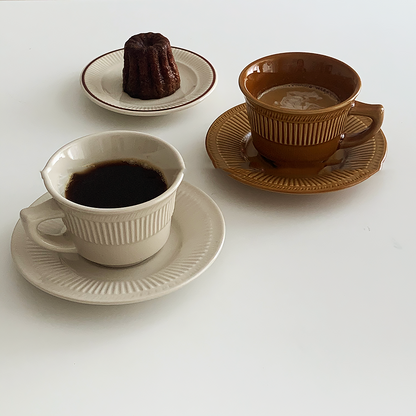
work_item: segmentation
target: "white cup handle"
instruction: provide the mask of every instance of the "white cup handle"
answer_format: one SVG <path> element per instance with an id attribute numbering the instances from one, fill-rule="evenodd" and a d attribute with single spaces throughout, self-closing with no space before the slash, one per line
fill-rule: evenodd
<path id="1" fill-rule="evenodd" d="M 60 218 L 64 218 L 65 214 L 59 207 L 54 199 L 50 199 L 40 204 L 23 209 L 20 213 L 21 220 L 27 236 L 40 246 L 53 251 L 68 253 L 76 253 L 77 249 L 71 239 L 65 233 L 60 235 L 51 235 L 43 233 L 39 230 L 39 226 L 43 221 Z"/>

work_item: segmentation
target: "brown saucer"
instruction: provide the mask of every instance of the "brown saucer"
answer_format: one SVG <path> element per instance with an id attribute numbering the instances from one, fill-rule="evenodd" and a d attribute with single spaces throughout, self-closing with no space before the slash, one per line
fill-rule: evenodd
<path id="1" fill-rule="evenodd" d="M 324 163 L 318 167 L 299 169 L 280 167 L 258 154 L 252 143 L 250 128 L 244 103 L 230 109 L 217 118 L 208 130 L 206 138 L 206 150 L 215 168 L 223 169 L 233 178 L 243 183 L 257 188 L 274 192 L 304 194 L 311 194 L 335 191 L 347 188 L 362 182 L 380 170 L 386 154 L 387 146 L 386 139 L 381 129 L 373 138 L 362 145 L 352 148 L 339 150 Z M 357 116 L 350 116 L 347 122 L 346 133 L 353 133 L 363 130 L 367 125 L 367 119 Z"/>

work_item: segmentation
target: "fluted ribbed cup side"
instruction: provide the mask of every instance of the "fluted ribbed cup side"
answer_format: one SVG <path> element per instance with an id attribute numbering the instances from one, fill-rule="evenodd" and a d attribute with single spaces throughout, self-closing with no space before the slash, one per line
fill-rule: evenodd
<path id="1" fill-rule="evenodd" d="M 96 244 L 113 246 L 136 243 L 147 239 L 156 234 L 166 226 L 170 221 L 174 211 L 176 192 L 166 199 L 144 211 L 128 214 L 92 216 L 78 211 L 74 211 L 64 205 L 60 207 L 67 213 L 63 220 L 68 230 L 74 235 L 87 242 Z"/>
<path id="2" fill-rule="evenodd" d="M 344 133 L 344 128 L 350 107 L 349 105 L 331 112 L 319 113 L 313 116 L 309 114 L 301 115 L 286 114 L 282 112 L 272 111 L 258 106 L 254 106 L 250 101 L 246 100 L 247 112 L 251 130 L 265 139 L 278 144 L 300 146 L 318 145 L 327 142 Z"/>

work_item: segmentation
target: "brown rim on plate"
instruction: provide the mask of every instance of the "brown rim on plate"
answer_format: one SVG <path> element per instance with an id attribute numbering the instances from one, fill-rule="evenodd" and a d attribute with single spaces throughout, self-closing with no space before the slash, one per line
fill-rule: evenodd
<path id="1" fill-rule="evenodd" d="M 234 179 L 240 182 L 253 187 L 274 192 L 297 194 L 312 194 L 330 192 L 348 188 L 362 182 L 380 170 L 386 154 L 387 148 L 386 138 L 381 130 L 371 139 L 364 144 L 353 148 L 338 151 L 319 172 L 301 172 L 297 170 L 282 169 L 260 156 L 252 144 L 250 129 L 245 104 L 240 104 L 230 109 L 218 117 L 209 128 L 206 137 L 206 149 L 214 167 L 225 171 Z M 347 121 L 346 133 L 353 133 L 363 130 L 368 124 L 368 120 L 362 117 L 350 116 Z"/>

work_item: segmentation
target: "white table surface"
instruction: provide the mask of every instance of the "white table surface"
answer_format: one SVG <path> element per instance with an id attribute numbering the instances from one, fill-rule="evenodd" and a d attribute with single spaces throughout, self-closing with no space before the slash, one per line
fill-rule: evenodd
<path id="1" fill-rule="evenodd" d="M 336 2 L 332 0 L 264 1 L 126 1 L 0 1 L 0 153 L 1 157 L 0 340 L 0 414 L 5 416 L 128 415 L 250 415 L 321 416 L 416 415 L 416 350 L 415 127 L 415 7 L 409 0 Z M 216 261 L 204 274 L 174 293 L 148 302 L 122 306 L 97 306 L 80 304 L 55 298 L 30 285 L 17 271 L 10 255 L 10 239 L 20 211 L 45 192 L 39 172 L 53 152 L 69 141 L 91 133 L 117 129 L 135 130 L 153 134 L 173 144 L 182 154 L 187 165 L 186 180 L 213 197 L 223 213 L 227 228 L 225 244 Z M 242 68 L 254 59 L 273 53 L 298 50 L 328 54 L 348 63 L 360 74 L 363 84 L 360 101 L 385 105 L 384 131 L 389 151 L 382 170 L 364 182 L 347 190 L 319 195 L 283 195 L 251 188 L 214 169 L 204 147 L 205 135 L 212 122 L 226 110 L 244 101 L 236 80 Z M 160 117 L 134 117 L 113 113 L 92 103 L 79 88 L 80 71 L 95 57 L 121 47 L 131 35 L 148 31 L 163 32 L 174 45 L 200 53 L 217 68 L 218 87 L 206 100 L 191 109 Z"/>

